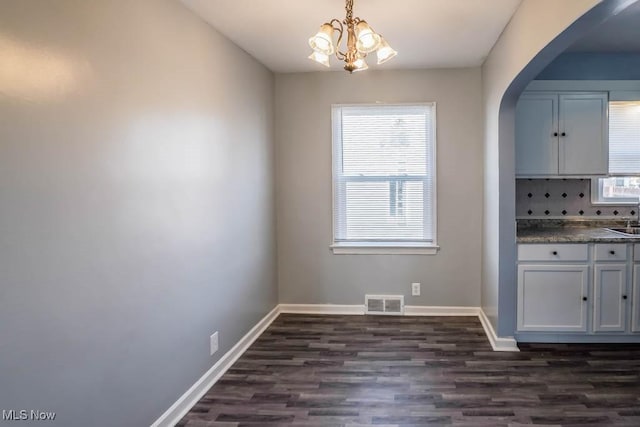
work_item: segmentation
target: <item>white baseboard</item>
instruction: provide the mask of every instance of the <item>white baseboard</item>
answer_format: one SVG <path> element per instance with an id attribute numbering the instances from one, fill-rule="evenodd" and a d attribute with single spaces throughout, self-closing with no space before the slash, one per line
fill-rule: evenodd
<path id="1" fill-rule="evenodd" d="M 299 314 L 325 314 L 348 315 L 363 315 L 365 312 L 365 305 L 348 305 L 326 304 L 279 304 L 280 313 Z"/>
<path id="2" fill-rule="evenodd" d="M 470 307 L 448 306 L 414 306 L 406 305 L 404 313 L 405 315 L 416 316 L 478 316 L 479 312 L 479 307 Z"/>
<path id="3" fill-rule="evenodd" d="M 512 337 L 498 337 L 491 323 L 486 315 L 480 307 L 479 310 L 478 317 L 483 327 L 491 345 L 494 351 L 519 352 L 519 349 L 517 345 L 517 341 Z"/>
<path id="4" fill-rule="evenodd" d="M 233 364 L 237 360 L 277 317 L 280 312 L 277 306 L 264 317 L 246 334 L 224 355 L 192 386 L 163 414 L 150 426 L 153 427 L 175 426 L 186 414 Z"/>
<path id="5" fill-rule="evenodd" d="M 365 314 L 365 305 L 359 305 L 320 304 L 280 304 L 280 313 L 299 314 L 325 314 L 348 315 L 361 315 Z M 480 310 L 479 307 L 432 306 L 410 306 L 408 305 L 404 307 L 404 315 L 421 316 L 478 316 Z"/>

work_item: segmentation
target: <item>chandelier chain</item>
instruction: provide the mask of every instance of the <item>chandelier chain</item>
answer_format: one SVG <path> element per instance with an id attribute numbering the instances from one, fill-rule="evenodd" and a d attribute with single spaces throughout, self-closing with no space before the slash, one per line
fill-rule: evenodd
<path id="1" fill-rule="evenodd" d="M 354 1 L 352 0 L 346 0 L 346 8 L 345 6 L 346 12 L 346 20 L 344 21 L 348 22 L 352 21 L 353 17 L 353 5 Z"/>

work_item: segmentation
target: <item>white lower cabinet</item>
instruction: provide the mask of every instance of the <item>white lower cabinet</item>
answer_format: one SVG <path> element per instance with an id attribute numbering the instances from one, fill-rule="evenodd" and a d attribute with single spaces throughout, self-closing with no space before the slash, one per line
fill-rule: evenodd
<path id="1" fill-rule="evenodd" d="M 596 340 L 617 340 L 635 340 L 640 332 L 640 244 L 613 243 L 555 244 L 518 244 L 517 332 L 519 338 L 548 339 L 559 339 L 563 336 L 571 336 L 574 341 L 583 339 Z"/>
<path id="2" fill-rule="evenodd" d="M 635 263 L 633 270 L 633 286 L 632 317 L 632 323 L 631 327 L 632 331 L 637 333 L 640 332 L 640 263 Z M 640 255 L 640 245 L 636 245 L 635 251 Z M 637 258 L 640 259 L 640 256 Z"/>
<path id="3" fill-rule="evenodd" d="M 587 318 L 589 271 L 589 265 L 518 265 L 518 330 L 527 331 L 587 332 Z"/>
<path id="4" fill-rule="evenodd" d="M 627 288 L 627 264 L 616 264 L 596 263 L 594 270 L 594 313 L 593 328 L 594 332 L 625 332 L 627 323 L 626 308 L 628 303 Z"/>

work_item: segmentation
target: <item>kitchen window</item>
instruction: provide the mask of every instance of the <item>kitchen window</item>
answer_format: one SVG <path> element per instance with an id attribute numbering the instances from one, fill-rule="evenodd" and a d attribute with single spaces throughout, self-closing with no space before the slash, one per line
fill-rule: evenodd
<path id="1" fill-rule="evenodd" d="M 338 105 L 332 106 L 333 148 L 333 252 L 341 254 L 435 254 L 437 250 L 436 237 L 435 128 L 436 112 L 434 103 L 413 104 Z"/>
<path id="2" fill-rule="evenodd" d="M 592 183 L 592 198 L 594 203 L 631 204 L 637 204 L 640 199 L 640 101 L 610 101 L 609 106 L 609 178 L 593 178 Z"/>

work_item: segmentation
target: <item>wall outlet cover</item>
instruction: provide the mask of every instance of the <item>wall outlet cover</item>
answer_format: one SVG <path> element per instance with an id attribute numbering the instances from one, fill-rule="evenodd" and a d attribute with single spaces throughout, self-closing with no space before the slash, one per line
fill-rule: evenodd
<path id="1" fill-rule="evenodd" d="M 411 284 L 412 292 L 412 296 L 420 296 L 421 289 L 420 288 L 421 284 L 419 283 L 413 283 Z"/>

